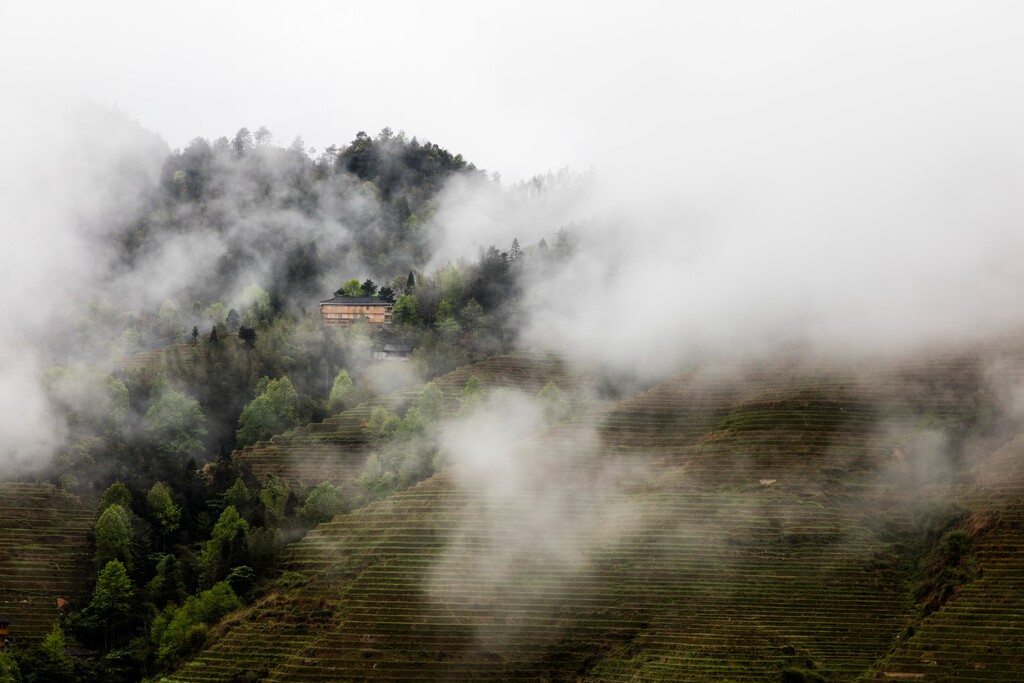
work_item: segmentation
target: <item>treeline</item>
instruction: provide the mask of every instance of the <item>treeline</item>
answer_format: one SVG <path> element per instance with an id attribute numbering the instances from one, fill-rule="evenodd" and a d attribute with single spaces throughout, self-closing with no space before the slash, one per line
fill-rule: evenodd
<path id="1" fill-rule="evenodd" d="M 204 306 L 236 288 L 252 272 L 262 273 L 261 285 L 278 305 L 301 307 L 321 294 L 324 280 L 339 269 L 370 269 L 371 276 L 384 281 L 426 263 L 430 256 L 430 237 L 424 227 L 434 213 L 436 193 L 456 173 L 485 181 L 485 174 L 469 162 L 439 146 L 384 129 L 374 138 L 361 131 L 348 145 L 310 153 L 299 138 L 287 147 L 274 146 L 271 133 L 262 128 L 254 135 L 242 127 L 231 140 L 225 137 L 210 142 L 200 137 L 168 156 L 144 217 L 122 237 L 122 266 L 126 271 L 163 263 L 159 253 L 181 236 L 205 242 L 220 253 L 219 258 L 189 279 L 178 298 Z M 180 263 L 168 263 L 167 268 L 180 268 Z"/>

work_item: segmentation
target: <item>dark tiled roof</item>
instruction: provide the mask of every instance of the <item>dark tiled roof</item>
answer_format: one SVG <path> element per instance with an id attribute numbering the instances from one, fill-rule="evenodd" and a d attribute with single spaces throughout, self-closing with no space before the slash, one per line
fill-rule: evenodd
<path id="1" fill-rule="evenodd" d="M 336 296 L 330 299 L 319 302 L 323 304 L 365 305 L 384 305 L 391 306 L 391 303 L 375 297 L 354 297 Z"/>

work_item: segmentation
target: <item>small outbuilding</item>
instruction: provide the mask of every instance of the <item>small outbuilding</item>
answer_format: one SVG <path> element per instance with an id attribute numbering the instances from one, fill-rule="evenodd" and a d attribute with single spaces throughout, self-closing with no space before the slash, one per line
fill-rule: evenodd
<path id="1" fill-rule="evenodd" d="M 412 344 L 385 344 L 383 348 L 384 357 L 388 359 L 408 359 L 412 351 Z"/>
<path id="2" fill-rule="evenodd" d="M 388 343 L 383 346 L 382 350 L 374 351 L 374 359 L 378 361 L 383 361 L 387 360 L 396 361 L 408 361 L 412 352 L 413 348 L 411 344 Z"/>

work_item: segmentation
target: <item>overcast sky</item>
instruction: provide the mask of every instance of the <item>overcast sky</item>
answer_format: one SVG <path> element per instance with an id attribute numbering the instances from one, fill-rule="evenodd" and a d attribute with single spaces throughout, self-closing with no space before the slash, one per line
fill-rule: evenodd
<path id="1" fill-rule="evenodd" d="M 300 134 L 314 148 L 348 142 L 359 129 L 374 133 L 387 126 L 429 139 L 510 180 L 568 165 L 583 170 L 660 157 L 651 146 L 669 148 L 680 165 L 719 158 L 756 162 L 774 153 L 779 137 L 796 144 L 825 133 L 854 135 L 883 118 L 913 129 L 932 108 L 953 108 L 961 118 L 1020 117 L 1023 25 L 1021 3 L 625 2 L 177 2 L 7 2 L 0 4 L 0 53 L 4 80 L 41 90 L 77 93 L 120 108 L 179 148 L 196 136 L 212 138 L 265 124 L 284 145 Z"/>

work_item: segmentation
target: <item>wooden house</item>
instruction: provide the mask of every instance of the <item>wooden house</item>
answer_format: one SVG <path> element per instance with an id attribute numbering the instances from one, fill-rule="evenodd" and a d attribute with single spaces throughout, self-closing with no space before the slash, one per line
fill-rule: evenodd
<path id="1" fill-rule="evenodd" d="M 392 322 L 393 303 L 374 297 L 356 297 L 336 296 L 331 299 L 319 302 L 322 319 L 329 324 L 350 325 L 359 320 L 364 320 L 373 325 L 386 325 Z"/>

